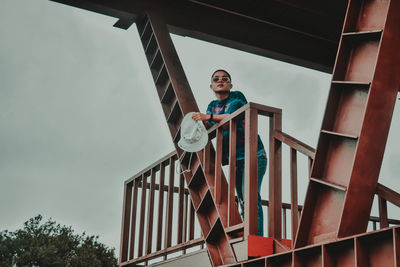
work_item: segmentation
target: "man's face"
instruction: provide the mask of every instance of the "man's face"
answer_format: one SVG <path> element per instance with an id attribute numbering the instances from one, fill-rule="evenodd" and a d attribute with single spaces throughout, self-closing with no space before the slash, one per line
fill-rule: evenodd
<path id="1" fill-rule="evenodd" d="M 226 73 L 222 71 L 215 72 L 211 80 L 210 88 L 215 92 L 229 92 L 232 87 L 232 85 L 229 77 Z"/>

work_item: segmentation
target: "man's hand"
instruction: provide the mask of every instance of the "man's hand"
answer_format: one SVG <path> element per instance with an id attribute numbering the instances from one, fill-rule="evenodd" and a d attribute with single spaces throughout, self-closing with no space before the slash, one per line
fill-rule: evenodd
<path id="1" fill-rule="evenodd" d="M 204 122 L 205 121 L 209 119 L 210 117 L 210 115 L 208 114 L 204 114 L 199 112 L 195 112 L 192 116 L 192 119 L 196 121 L 199 121 L 200 120 Z"/>

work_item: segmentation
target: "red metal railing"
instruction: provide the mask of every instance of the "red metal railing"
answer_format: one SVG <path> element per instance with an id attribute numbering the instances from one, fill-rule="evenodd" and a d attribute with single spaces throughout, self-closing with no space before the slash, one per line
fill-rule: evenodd
<path id="1" fill-rule="evenodd" d="M 269 186 L 269 200 L 262 200 L 263 206 L 268 206 L 268 216 L 265 216 L 268 226 L 268 236 L 279 239 L 287 237 L 288 227 L 291 227 L 291 237 L 293 241 L 297 230 L 299 217 L 302 207 L 298 203 L 298 173 L 297 154 L 300 153 L 308 158 L 308 170 L 312 166 L 315 150 L 309 146 L 281 131 L 281 110 L 253 103 L 249 103 L 216 125 L 209 129 L 209 137 L 215 145 L 215 151 L 210 143 L 204 148 L 203 158 L 205 173 L 211 173 L 215 174 L 211 192 L 217 203 L 221 198 L 220 181 L 225 178 L 222 166 L 222 135 L 224 131 L 229 130 L 230 152 L 229 163 L 227 167 L 228 193 L 227 219 L 225 231 L 229 234 L 241 232 L 239 239 L 243 239 L 249 234 L 256 234 L 257 230 L 257 182 L 257 150 L 258 116 L 269 116 L 269 141 L 265 146 L 269 151 L 269 176 L 265 175 L 262 191 Z M 182 170 L 176 170 L 177 153 L 172 152 L 126 181 L 124 187 L 124 197 L 120 254 L 120 266 L 131 265 L 139 263 L 147 264 L 150 260 L 158 258 L 165 259 L 170 255 L 185 254 L 189 248 L 199 250 L 203 248 L 204 240 L 200 232 L 199 225 L 195 218 L 195 210 L 182 174 L 177 174 Z M 245 216 L 244 221 L 238 216 L 235 192 L 236 134 L 236 125 L 244 120 L 245 130 Z M 370 217 L 375 231 L 377 221 L 382 229 L 390 224 L 400 224 L 399 220 L 388 219 L 386 202 L 388 201 L 400 207 L 400 194 L 378 184 L 376 193 L 379 199 L 380 212 L 379 217 Z M 290 169 L 290 203 L 282 203 L 282 144 L 287 145 L 290 151 L 289 165 Z M 291 213 L 290 223 L 287 223 L 286 214 L 289 209 Z M 183 168 L 187 169 L 188 157 L 184 157 Z M 211 162 L 208 158 L 215 158 L 215 162 Z M 195 200 L 195 205 L 200 200 Z"/>
<path id="2" fill-rule="evenodd" d="M 289 161 L 290 171 L 290 180 L 291 202 L 290 204 L 284 203 L 282 205 L 282 220 L 283 218 L 282 229 L 283 233 L 282 238 L 287 239 L 288 225 L 291 229 L 291 236 L 292 242 L 295 238 L 298 226 L 298 221 L 303 207 L 298 204 L 297 167 L 297 151 L 308 158 L 308 168 L 310 173 L 315 153 L 315 149 L 292 137 L 282 132 L 277 131 L 275 134 L 275 139 L 283 143 L 289 147 L 290 151 L 290 157 Z M 376 191 L 376 195 L 378 202 L 379 212 L 379 216 L 370 216 L 369 220 L 372 225 L 372 230 L 378 230 L 377 223 L 379 223 L 379 229 L 385 228 L 391 225 L 400 225 L 400 220 L 392 219 L 388 219 L 387 202 L 391 203 L 400 208 L 400 194 L 378 183 Z M 289 225 L 287 223 L 287 213 L 288 209 L 291 213 L 291 220 Z M 263 199 L 263 205 L 268 206 L 268 202 Z"/>
<path id="3" fill-rule="evenodd" d="M 281 124 L 282 113 L 280 109 L 253 103 L 249 103 L 214 126 L 209 131 L 210 140 L 215 139 L 215 163 L 210 165 L 215 168 L 207 171 L 211 172 L 215 172 L 215 182 L 214 193 L 217 204 L 221 196 L 221 177 L 224 176 L 222 169 L 222 160 L 223 132 L 229 129 L 229 161 L 227 174 L 229 187 L 228 186 L 227 227 L 226 232 L 234 232 L 242 228 L 244 238 L 250 234 L 257 234 L 257 176 L 258 124 L 258 116 L 265 117 L 269 117 L 269 138 L 262 138 L 270 141 L 264 147 L 269 149 L 268 157 L 269 161 L 269 215 L 268 217 L 269 235 L 276 231 L 278 224 L 280 229 L 281 208 L 281 196 L 275 192 L 281 192 L 280 174 L 281 176 L 281 155 L 278 142 L 275 142 L 274 133 L 281 130 Z M 244 122 L 245 140 L 245 175 L 244 196 L 245 200 L 244 213 L 244 221 L 238 216 L 237 209 L 237 205 L 235 201 L 235 188 L 236 148 L 237 125 Z M 206 159 L 210 151 L 207 147 L 205 150 Z"/>
<path id="4" fill-rule="evenodd" d="M 175 171 L 175 163 L 177 160 L 176 152 L 172 152 L 163 158 L 127 180 L 124 185 L 124 197 L 122 223 L 120 254 L 120 266 L 142 263 L 147 264 L 149 260 L 161 257 L 166 260 L 167 255 L 181 251 L 184 255 L 187 249 L 196 246 L 203 247 L 203 238 L 198 234 L 195 239 L 195 215 L 188 191 L 184 184 L 183 176 Z M 155 207 L 155 196 L 157 199 L 157 203 Z"/>

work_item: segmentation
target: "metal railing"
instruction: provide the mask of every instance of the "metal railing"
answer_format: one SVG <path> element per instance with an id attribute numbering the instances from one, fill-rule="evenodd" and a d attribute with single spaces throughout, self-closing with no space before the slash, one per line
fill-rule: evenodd
<path id="1" fill-rule="evenodd" d="M 209 165 L 211 169 L 207 168 L 206 172 L 210 173 L 214 173 L 214 196 L 217 204 L 221 203 L 222 194 L 221 189 L 221 182 L 224 178 L 224 174 L 222 170 L 223 144 L 224 140 L 223 135 L 229 132 L 229 162 L 227 166 L 228 186 L 227 222 L 225 223 L 227 232 L 234 231 L 243 228 L 243 236 L 247 236 L 251 234 L 257 235 L 257 184 L 258 122 L 259 116 L 264 117 L 269 117 L 269 134 L 268 138 L 263 138 L 269 141 L 266 146 L 269 160 L 269 198 L 268 233 L 271 236 L 280 229 L 280 214 L 281 196 L 276 194 L 281 188 L 280 178 L 281 172 L 281 153 L 279 149 L 279 144 L 275 140 L 274 136 L 276 131 L 281 131 L 282 119 L 282 113 L 281 109 L 253 103 L 248 103 L 213 127 L 209 129 L 209 134 L 210 140 L 215 139 L 215 162 Z M 236 147 L 238 126 L 243 127 L 244 133 L 244 208 L 244 220 L 239 216 L 238 209 L 235 199 L 236 159 Z M 214 152 L 208 147 L 205 148 L 205 159 L 214 157 L 208 155 Z"/>
<path id="2" fill-rule="evenodd" d="M 203 248 L 204 241 L 200 235 L 195 238 L 195 212 L 191 202 L 188 190 L 185 186 L 182 174 L 177 174 L 175 164 L 177 157 L 176 151 L 171 153 L 124 182 L 124 188 L 123 211 L 121 233 L 120 258 L 120 266 L 130 265 L 134 265 L 138 263 L 143 263 L 147 265 L 148 261 L 157 258 L 167 259 L 167 255 L 179 252 L 185 254 L 187 249 L 196 246 Z M 157 204 L 154 202 L 157 195 Z"/>
<path id="3" fill-rule="evenodd" d="M 296 235 L 299 218 L 302 208 L 298 203 L 298 173 L 297 154 L 300 153 L 308 158 L 307 168 L 310 170 L 314 159 L 315 149 L 281 131 L 281 122 L 282 114 L 280 109 L 249 103 L 208 130 L 210 140 L 215 143 L 215 151 L 210 142 L 203 151 L 202 165 L 199 161 L 197 168 L 203 168 L 205 174 L 213 174 L 214 180 L 208 185 L 216 204 L 221 203 L 222 194 L 228 194 L 228 204 L 226 210 L 225 232 L 243 231 L 242 238 L 257 233 L 257 154 L 258 116 L 269 116 L 269 140 L 268 145 L 269 173 L 268 177 L 269 199 L 261 201 L 263 206 L 268 206 L 268 232 L 267 236 L 278 239 L 287 237 L 288 227 L 290 226 L 292 240 Z M 124 198 L 122 222 L 120 256 L 120 266 L 128 266 L 143 263 L 147 265 L 148 261 L 158 258 L 162 260 L 173 254 L 180 252 L 178 256 L 186 253 L 189 248 L 200 250 L 204 245 L 204 240 L 200 232 L 199 225 L 195 218 L 195 208 L 200 200 L 195 200 L 193 205 L 183 174 L 176 170 L 175 164 L 178 160 L 176 152 L 172 152 L 166 156 L 127 180 L 124 185 Z M 238 212 L 237 201 L 235 193 L 236 142 L 237 130 L 237 125 L 244 122 L 245 170 L 245 217 L 243 222 Z M 376 194 L 379 200 L 379 217 L 370 216 L 375 231 L 378 221 L 381 229 L 391 224 L 400 224 L 399 220 L 388 219 L 387 210 L 387 201 L 400 207 L 400 195 L 378 183 Z M 282 203 L 282 144 L 289 146 L 290 154 L 289 162 L 290 170 L 290 203 Z M 227 174 L 228 192 L 221 192 L 221 183 L 225 178 L 222 166 L 223 133 L 229 130 L 229 161 Z M 286 212 L 291 210 L 291 220 L 287 223 Z M 182 168 L 187 169 L 187 159 L 183 159 Z M 211 163 L 210 158 L 216 159 Z M 265 190 L 265 184 L 261 190 Z"/>

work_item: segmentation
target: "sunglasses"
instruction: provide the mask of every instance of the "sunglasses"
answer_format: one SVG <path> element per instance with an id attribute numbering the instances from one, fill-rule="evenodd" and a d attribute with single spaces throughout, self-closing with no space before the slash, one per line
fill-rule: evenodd
<path id="1" fill-rule="evenodd" d="M 220 76 L 216 76 L 212 78 L 212 81 L 216 83 L 217 82 L 221 79 L 223 83 L 224 82 L 230 82 L 230 81 L 229 77 L 225 76 L 219 77 Z"/>

